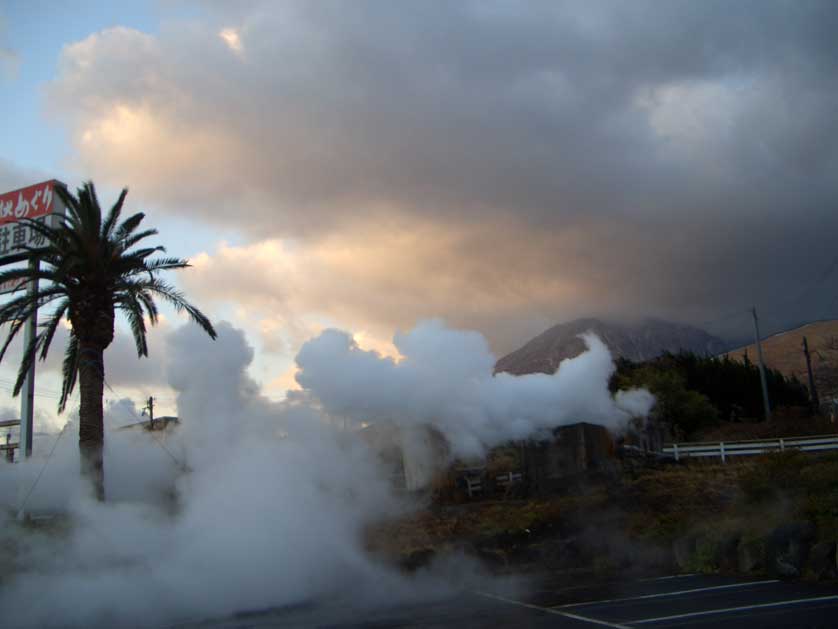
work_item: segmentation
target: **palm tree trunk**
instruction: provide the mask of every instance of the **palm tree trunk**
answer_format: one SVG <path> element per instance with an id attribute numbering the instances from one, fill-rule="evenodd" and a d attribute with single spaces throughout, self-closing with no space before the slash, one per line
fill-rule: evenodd
<path id="1" fill-rule="evenodd" d="M 79 414 L 79 447 L 82 476 L 91 482 L 97 500 L 105 501 L 104 483 L 103 450 L 104 442 L 103 405 L 104 369 L 103 357 L 104 349 L 88 344 L 81 343 L 79 367 L 80 405 Z"/>

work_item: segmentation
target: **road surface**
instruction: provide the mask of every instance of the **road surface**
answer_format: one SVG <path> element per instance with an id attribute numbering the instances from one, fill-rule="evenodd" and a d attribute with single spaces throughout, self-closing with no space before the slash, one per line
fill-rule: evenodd
<path id="1" fill-rule="evenodd" d="M 537 628 L 555 627 L 568 629 L 702 627 L 746 629 L 766 629 L 784 627 L 829 628 L 838 627 L 838 587 L 780 581 L 768 578 L 747 580 L 730 577 L 703 575 L 672 576 L 568 587 L 566 583 L 546 578 L 532 584 L 525 594 L 511 595 L 488 591 L 467 590 L 439 600 L 363 610 L 345 604 L 311 605 L 246 613 L 224 619 L 176 624 L 168 627 L 219 629 L 249 629 L 276 627 L 295 629 L 321 628 L 326 629 L 445 628 L 464 629 L 496 627 Z"/>

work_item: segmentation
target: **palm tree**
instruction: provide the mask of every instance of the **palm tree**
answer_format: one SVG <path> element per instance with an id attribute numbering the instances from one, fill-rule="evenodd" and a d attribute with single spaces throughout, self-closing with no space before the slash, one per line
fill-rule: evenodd
<path id="1" fill-rule="evenodd" d="M 51 226 L 32 220 L 23 221 L 44 239 L 44 248 L 23 250 L 29 257 L 39 260 L 41 264 L 0 272 L 0 281 L 40 279 L 37 291 L 28 291 L 0 306 L 0 325 L 9 324 L 8 335 L 0 351 L 0 362 L 12 341 L 37 309 L 50 308 L 29 345 L 25 348 L 13 394 L 18 395 L 36 355 L 45 360 L 58 327 L 65 315 L 71 326 L 63 363 L 63 381 L 58 411 L 63 411 L 78 379 L 80 391 L 79 424 L 79 444 L 83 474 L 91 479 L 97 499 L 104 500 L 103 446 L 104 442 L 103 412 L 104 352 L 114 338 L 115 312 L 121 309 L 131 328 L 139 357 L 148 356 L 146 318 L 152 326 L 158 322 L 157 298 L 169 303 L 179 311 L 184 311 L 214 339 L 216 333 L 209 319 L 187 301 L 182 293 L 158 277 L 158 272 L 189 267 L 187 260 L 170 257 L 150 258 L 153 254 L 166 251 L 160 246 L 135 248 L 142 240 L 159 233 L 153 229 L 137 231 L 145 215 L 138 212 L 119 222 L 128 189 L 123 190 L 104 220 L 93 183 L 87 181 L 73 197 L 64 187 L 56 186 L 56 193 L 63 201 L 67 211 L 61 224 Z"/>

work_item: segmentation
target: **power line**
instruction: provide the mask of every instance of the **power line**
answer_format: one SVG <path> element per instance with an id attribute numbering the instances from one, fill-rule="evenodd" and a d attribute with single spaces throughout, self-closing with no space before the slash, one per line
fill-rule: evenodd
<path id="1" fill-rule="evenodd" d="M 782 317 L 778 310 L 788 304 L 801 302 L 814 288 L 820 289 L 823 285 L 838 268 L 838 254 L 824 267 L 822 272 L 795 296 L 781 300 L 768 307 L 761 307 L 761 318 L 776 320 Z M 702 327 L 709 327 L 745 315 L 751 315 L 751 308 L 743 308 L 731 312 L 725 315 L 702 322 Z M 837 293 L 819 319 L 824 319 L 838 301 Z"/>
<path id="2" fill-rule="evenodd" d="M 45 461 L 34 482 L 26 495 L 17 511 L 18 518 L 22 517 L 24 509 L 28 501 L 38 484 L 55 451 L 57 446 L 69 423 L 65 424 L 55 441 Z"/>
<path id="3" fill-rule="evenodd" d="M 149 430 L 149 434 L 154 442 L 164 450 L 182 472 L 190 472 L 191 470 L 188 465 L 180 461 L 165 445 L 162 441 L 157 439 L 152 430 Z M 141 422 L 145 421 L 141 417 L 136 414 L 136 412 L 132 409 L 132 414 Z"/>

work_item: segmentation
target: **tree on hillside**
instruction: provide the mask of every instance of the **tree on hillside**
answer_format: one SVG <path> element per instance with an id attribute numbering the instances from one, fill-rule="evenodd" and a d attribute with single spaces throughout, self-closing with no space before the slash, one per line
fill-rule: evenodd
<path id="1" fill-rule="evenodd" d="M 762 417 L 762 402 L 760 378 L 757 367 L 749 362 L 741 363 L 728 358 L 704 357 L 686 351 L 675 354 L 668 353 L 643 363 L 633 363 L 625 359 L 618 359 L 616 372 L 610 384 L 613 390 L 635 387 L 646 387 L 657 397 L 654 415 L 674 428 L 687 438 L 715 425 L 721 420 L 727 421 Z M 807 406 L 808 399 L 805 387 L 795 378 L 785 378 L 778 370 L 766 369 L 766 377 L 770 398 L 774 407 Z"/>
<path id="2" fill-rule="evenodd" d="M 612 386 L 619 389 L 628 389 L 636 387 L 646 388 L 655 396 L 656 402 L 652 412 L 653 418 L 671 428 L 676 439 L 688 439 L 698 431 L 715 425 L 719 420 L 719 413 L 707 397 L 697 391 L 688 388 L 685 377 L 675 369 L 663 369 L 654 364 L 632 365 L 625 361 L 620 364 L 621 369 L 615 376 Z"/>
<path id="3" fill-rule="evenodd" d="M 114 338 L 115 312 L 121 309 L 131 328 L 139 357 L 148 356 L 146 318 L 152 326 L 157 323 L 159 313 L 154 299 L 160 299 L 183 311 L 214 339 L 216 333 L 209 319 L 185 299 L 184 295 L 158 276 L 158 272 L 186 268 L 189 262 L 178 258 L 151 256 L 166 250 L 161 246 L 137 247 L 143 240 L 158 233 L 155 229 L 138 230 L 145 214 L 137 212 L 120 222 L 127 189 L 123 190 L 108 214 L 104 217 L 92 182 L 87 182 L 73 195 L 61 186 L 55 189 L 68 211 L 61 225 L 51 226 L 32 220 L 22 221 L 45 240 L 44 248 L 26 250 L 29 256 L 40 260 L 40 267 L 29 266 L 0 272 L 0 283 L 10 280 L 40 280 L 37 293 L 27 292 L 0 306 L 0 324 L 8 324 L 8 333 L 0 352 L 1 361 L 15 336 L 39 308 L 50 307 L 30 345 L 25 348 L 14 390 L 15 395 L 19 394 L 30 366 L 37 356 L 45 360 L 57 329 L 65 316 L 71 327 L 63 363 L 63 381 L 58 411 L 62 413 L 78 379 L 80 392 L 79 439 L 82 473 L 91 480 L 97 499 L 104 500 L 103 446 L 104 442 L 103 412 L 104 352 Z"/>

